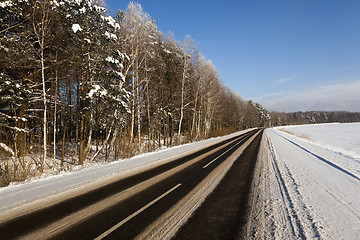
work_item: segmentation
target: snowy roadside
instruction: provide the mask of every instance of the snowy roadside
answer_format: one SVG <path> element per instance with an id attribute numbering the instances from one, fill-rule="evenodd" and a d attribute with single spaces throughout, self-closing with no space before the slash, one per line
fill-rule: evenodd
<path id="1" fill-rule="evenodd" d="M 246 230 L 248 237 L 259 239 L 357 239 L 360 234 L 360 161 L 359 155 L 360 147 L 360 123 L 352 124 L 327 124 L 285 127 L 269 129 L 265 131 L 259 154 L 259 159 L 253 183 L 253 190 L 251 198 L 253 209 L 251 209 L 249 223 Z"/>
<path id="2" fill-rule="evenodd" d="M 102 165 L 90 166 L 74 172 L 65 172 L 52 176 L 47 176 L 42 178 L 19 184 L 1 188 L 0 191 L 0 214 L 6 211 L 41 199 L 68 191 L 101 180 L 109 178 L 113 176 L 121 176 L 146 166 L 150 166 L 168 160 L 169 158 L 202 148 L 206 146 L 231 137 L 235 135 L 249 130 L 244 131 L 225 136 L 182 145 L 150 153 L 143 154 L 127 159 L 123 159 Z"/>

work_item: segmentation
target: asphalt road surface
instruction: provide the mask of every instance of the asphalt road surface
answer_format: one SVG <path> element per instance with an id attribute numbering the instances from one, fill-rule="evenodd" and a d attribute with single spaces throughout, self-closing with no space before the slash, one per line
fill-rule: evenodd
<path id="1" fill-rule="evenodd" d="M 142 170 L 130 176 L 122 177 L 98 188 L 76 194 L 71 197 L 45 205 L 41 208 L 18 213 L 11 217 L 0 221 L 0 239 L 137 239 L 227 239 L 237 237 L 241 225 L 244 220 L 247 197 L 262 131 L 254 130 L 243 134 L 239 135 L 178 158 L 169 160 L 167 163 Z"/>

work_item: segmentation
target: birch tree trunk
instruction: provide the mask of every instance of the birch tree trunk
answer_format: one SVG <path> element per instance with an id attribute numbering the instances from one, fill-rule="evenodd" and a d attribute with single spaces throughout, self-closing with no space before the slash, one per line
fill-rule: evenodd
<path id="1" fill-rule="evenodd" d="M 53 132 L 53 165 L 57 164 L 56 163 L 56 138 L 57 126 L 56 128 L 57 122 L 57 97 L 58 79 L 58 66 L 56 66 L 55 73 L 55 81 L 54 98 L 54 115 Z M 57 63 L 57 55 L 58 53 L 56 51 L 56 60 L 55 60 Z"/>
<path id="2" fill-rule="evenodd" d="M 196 92 L 195 97 L 195 104 L 193 110 L 193 117 L 191 131 L 191 135 L 193 139 L 192 139 L 193 141 L 194 137 L 196 131 L 196 127 L 197 111 L 197 105 L 199 92 L 199 88 Z"/>
<path id="3" fill-rule="evenodd" d="M 40 171 L 43 172 L 44 162 L 45 164 L 47 153 L 47 114 L 46 93 L 45 78 L 44 53 L 44 36 L 42 33 L 41 48 L 41 70 L 42 80 L 43 100 L 44 107 L 43 120 L 43 157 Z"/>
<path id="4" fill-rule="evenodd" d="M 141 147 L 141 117 L 140 106 L 141 102 L 140 93 L 140 88 L 139 73 L 139 69 L 138 58 L 136 61 L 136 77 L 137 83 L 136 90 L 136 94 L 137 102 L 136 100 L 137 108 L 137 121 L 138 139 L 138 151 L 140 151 Z"/>
<path id="5" fill-rule="evenodd" d="M 149 87 L 149 80 L 147 80 L 146 87 L 146 106 L 147 104 L 146 108 L 148 121 L 148 151 L 151 151 L 152 149 L 152 124 L 150 110 L 150 104 Z"/>
<path id="6" fill-rule="evenodd" d="M 133 67 L 132 78 L 132 98 L 131 115 L 131 122 L 130 139 L 130 144 L 132 144 L 134 139 L 134 134 L 135 116 L 135 84 L 135 80 L 134 69 Z M 134 56 L 134 53 L 131 55 Z"/>
<path id="7" fill-rule="evenodd" d="M 33 21 L 33 28 L 39 44 L 40 50 L 40 65 L 41 67 L 42 97 L 44 107 L 43 116 L 43 125 L 42 123 L 43 131 L 43 156 L 40 162 L 40 172 L 43 172 L 46 159 L 47 155 L 47 98 L 46 91 L 45 68 L 45 58 L 44 54 L 45 46 L 45 41 L 47 30 L 48 32 L 49 18 L 47 8 L 48 1 L 44 0 L 41 4 L 42 9 L 41 10 L 41 21 L 37 22 L 34 18 Z M 36 5 L 33 7 L 36 8 L 38 6 Z M 35 13 L 35 8 L 34 10 Z"/>
<path id="8" fill-rule="evenodd" d="M 180 116 L 178 133 L 178 137 L 180 137 L 182 129 L 185 107 L 185 100 L 186 86 L 189 70 L 190 70 L 191 62 L 192 57 L 194 56 L 196 52 L 194 43 L 190 36 L 186 36 L 185 40 L 183 41 L 182 42 L 180 48 L 182 53 L 183 61 L 182 81 L 181 84 L 181 99 Z"/>
<path id="9" fill-rule="evenodd" d="M 178 134 L 178 139 L 180 136 L 182 127 L 182 123 L 184 115 L 184 102 L 185 88 L 185 84 L 187 68 L 187 61 L 185 56 L 184 68 L 183 68 L 181 88 L 181 98 L 180 115 L 179 125 Z"/>

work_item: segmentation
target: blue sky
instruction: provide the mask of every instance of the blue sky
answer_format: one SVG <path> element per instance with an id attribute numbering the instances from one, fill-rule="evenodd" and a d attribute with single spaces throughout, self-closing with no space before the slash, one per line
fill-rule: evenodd
<path id="1" fill-rule="evenodd" d="M 155 19 L 159 30 L 165 33 L 171 31 L 177 40 L 183 39 L 186 35 L 190 35 L 198 45 L 203 55 L 215 65 L 224 84 L 240 94 L 245 99 L 259 102 L 269 109 L 278 111 L 335 110 L 360 111 L 360 1 L 356 0 L 238 0 L 207 1 L 185 0 L 180 1 L 158 0 L 148 1 L 138 1 L 149 14 Z M 112 13 L 119 9 L 125 9 L 129 1 L 119 0 L 105 0 Z"/>

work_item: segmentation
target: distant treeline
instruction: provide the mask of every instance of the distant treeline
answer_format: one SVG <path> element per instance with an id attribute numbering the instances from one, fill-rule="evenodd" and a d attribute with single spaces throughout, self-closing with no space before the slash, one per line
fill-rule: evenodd
<path id="1" fill-rule="evenodd" d="M 335 111 L 309 111 L 305 112 L 300 111 L 296 112 L 287 113 L 279 112 L 270 112 L 271 120 L 271 125 L 274 126 L 292 125 L 297 124 L 308 124 L 325 123 L 342 122 L 340 123 L 360 122 L 360 112 Z"/>

